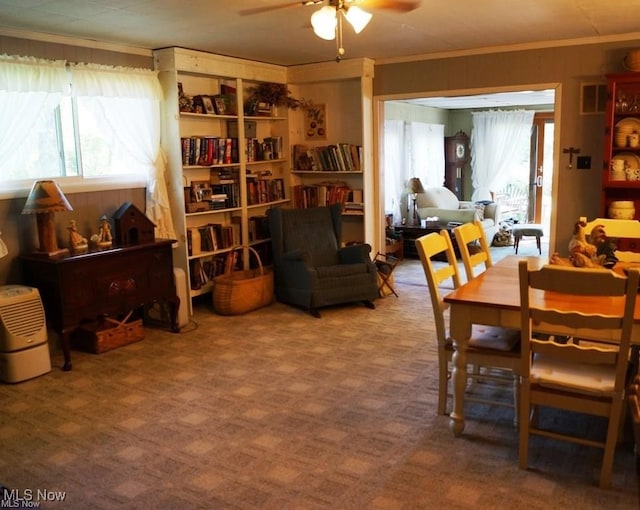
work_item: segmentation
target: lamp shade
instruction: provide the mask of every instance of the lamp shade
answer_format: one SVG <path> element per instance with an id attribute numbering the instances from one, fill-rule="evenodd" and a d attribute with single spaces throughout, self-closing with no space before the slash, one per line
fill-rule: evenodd
<path id="1" fill-rule="evenodd" d="M 21 214 L 34 214 L 56 212 L 72 211 L 72 208 L 56 182 L 52 180 L 44 180 L 40 181 L 36 181 L 33 185 Z"/>
<path id="2" fill-rule="evenodd" d="M 408 184 L 408 188 L 410 191 L 410 193 L 424 193 L 425 191 L 423 186 L 419 178 L 414 177 L 410 179 Z"/>
<path id="3" fill-rule="evenodd" d="M 354 29 L 355 33 L 358 34 L 364 29 L 372 18 L 372 14 L 365 11 L 356 6 L 350 6 L 346 12 L 345 16 Z"/>
<path id="4" fill-rule="evenodd" d="M 336 8 L 326 5 L 311 15 L 311 23 L 315 34 L 319 37 L 326 40 L 334 40 L 336 35 L 335 33 L 337 23 Z"/>

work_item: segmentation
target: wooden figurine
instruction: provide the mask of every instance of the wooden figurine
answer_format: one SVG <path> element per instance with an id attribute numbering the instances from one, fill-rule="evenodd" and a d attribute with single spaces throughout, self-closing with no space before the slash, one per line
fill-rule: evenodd
<path id="1" fill-rule="evenodd" d="M 100 219 L 100 227 L 98 235 L 97 244 L 100 248 L 109 247 L 112 245 L 112 239 L 111 226 L 108 219 L 106 215 L 103 215 Z"/>
<path id="2" fill-rule="evenodd" d="M 75 220 L 70 220 L 69 225 L 67 228 L 69 231 L 69 247 L 72 252 L 77 253 L 83 252 L 88 250 L 88 243 L 86 238 L 79 233 L 77 229 L 77 225 Z"/>

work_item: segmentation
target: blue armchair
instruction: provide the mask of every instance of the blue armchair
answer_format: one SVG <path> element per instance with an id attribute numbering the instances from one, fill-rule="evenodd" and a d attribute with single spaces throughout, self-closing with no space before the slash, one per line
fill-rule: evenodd
<path id="1" fill-rule="evenodd" d="M 377 270 L 370 257 L 371 246 L 362 244 L 341 247 L 341 204 L 331 206 L 302 209 L 273 208 L 267 213 L 272 245 L 276 298 L 282 302 L 305 308 L 316 317 L 320 317 L 319 308 L 339 304 L 362 301 L 367 307 L 374 308 L 373 302 L 378 296 Z"/>

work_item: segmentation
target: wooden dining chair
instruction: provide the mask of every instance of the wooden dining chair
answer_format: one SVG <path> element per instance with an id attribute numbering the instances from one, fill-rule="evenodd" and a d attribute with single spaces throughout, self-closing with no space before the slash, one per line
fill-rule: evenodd
<path id="1" fill-rule="evenodd" d="M 472 223 L 466 223 L 459 226 L 455 227 L 453 231 L 465 270 L 466 276 L 468 281 L 472 280 L 479 272 L 478 266 L 483 266 L 481 270 L 485 270 L 493 265 L 489 246 L 481 222 L 476 220 Z"/>
<path id="2" fill-rule="evenodd" d="M 529 436 L 533 434 L 604 449 L 599 481 L 600 488 L 610 487 L 613 461 L 625 395 L 625 385 L 629 356 L 631 331 L 639 278 L 638 269 L 630 270 L 627 278 L 605 269 L 592 269 L 553 265 L 548 265 L 538 270 L 529 270 L 528 260 L 520 260 L 519 267 L 521 313 L 521 351 L 522 355 L 520 401 L 519 468 L 528 468 Z M 570 432 L 544 428 L 538 422 L 539 407 L 549 407 L 604 417 L 608 420 L 606 437 L 601 440 L 593 440 Z M 550 335 L 573 335 L 596 342 L 590 345 L 585 342 L 564 344 L 532 338 L 532 326 Z M 603 309 L 603 303 L 621 303 L 616 310 Z M 556 301 L 552 298 L 556 294 L 571 296 Z M 540 291 L 546 292 L 544 302 L 539 295 Z M 597 342 L 609 342 L 607 346 Z"/>
<path id="3" fill-rule="evenodd" d="M 449 381 L 451 377 L 451 363 L 454 350 L 453 345 L 446 322 L 445 311 L 449 305 L 444 302 L 440 287 L 451 279 L 454 288 L 458 288 L 461 282 L 458 265 L 450 236 L 446 229 L 440 232 L 434 232 L 416 239 L 416 245 L 427 281 L 432 304 L 436 333 L 438 356 L 438 414 L 447 414 L 447 401 L 451 394 L 449 390 Z M 473 325 L 467 355 L 467 362 L 478 369 L 468 376 L 472 379 L 505 382 L 511 383 L 513 390 L 513 402 L 494 401 L 470 395 L 464 400 L 488 404 L 506 405 L 514 408 L 514 424 L 518 419 L 518 377 L 520 361 L 519 346 L 520 334 L 518 330 L 478 325 Z M 434 257 L 445 258 L 445 262 L 432 260 Z"/>

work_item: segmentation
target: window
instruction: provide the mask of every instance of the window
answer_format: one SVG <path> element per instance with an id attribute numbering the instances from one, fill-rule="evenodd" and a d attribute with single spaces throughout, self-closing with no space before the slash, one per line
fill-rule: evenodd
<path id="1" fill-rule="evenodd" d="M 165 159 L 160 146 L 160 103 L 162 93 L 156 72 L 144 69 L 119 68 L 94 64 L 68 64 L 64 61 L 51 61 L 29 57 L 0 55 L 0 192 L 28 192 L 34 179 L 55 178 L 65 191 L 90 191 L 89 182 L 99 189 L 130 187 L 137 182 L 146 188 L 146 215 L 156 226 L 155 237 L 175 239 L 165 179 Z"/>
<path id="2" fill-rule="evenodd" d="M 135 70 L 85 64 L 70 65 L 62 61 L 53 62 L 25 57 L 9 57 L 5 55 L 0 58 L 0 73 L 6 77 L 0 80 L 0 114 L 2 119 L 9 119 L 0 130 L 0 143 L 6 150 L 0 150 L 0 183 L 6 186 L 26 181 L 30 184 L 35 179 L 47 178 L 83 180 L 119 176 L 132 176 L 144 183 L 159 154 L 159 85 L 153 72 L 146 70 Z"/>

